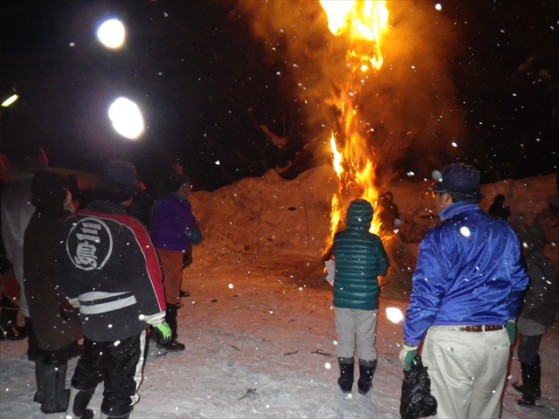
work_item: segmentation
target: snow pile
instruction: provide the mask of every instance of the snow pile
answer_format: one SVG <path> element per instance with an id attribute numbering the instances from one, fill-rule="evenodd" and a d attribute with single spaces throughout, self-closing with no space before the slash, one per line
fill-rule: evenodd
<path id="1" fill-rule="evenodd" d="M 388 293 L 383 288 L 377 336 L 378 365 L 371 393 L 363 397 L 355 390 L 350 397 L 344 396 L 337 386 L 336 336 L 331 301 L 331 288 L 324 279 L 320 259 L 324 238 L 328 235 L 330 198 L 336 187 L 335 175 L 325 166 L 304 173 L 295 180 L 284 181 L 271 171 L 261 178 L 245 179 L 211 193 L 199 192 L 192 193 L 192 204 L 205 235 L 205 242 L 194 250 L 193 263 L 185 272 L 183 286 L 193 295 L 182 300 L 184 306 L 179 312 L 179 340 L 186 344 L 186 352 L 164 354 L 152 346 L 146 363 L 144 384 L 140 387 L 141 400 L 131 416 L 137 418 L 399 418 L 399 401 L 403 376 L 398 356 L 402 338 L 401 325 L 390 322 L 386 315 L 386 308 L 406 309 L 407 297 L 404 291 Z M 34 366 L 25 356 L 26 341 L 0 341 L 0 417 L 8 419 L 39 418 L 63 418 L 62 414 L 43 415 L 32 400 L 35 389 Z M 398 182 L 390 186 L 402 216 L 404 237 L 397 240 L 395 258 L 404 272 L 391 288 L 396 291 L 411 274 L 421 232 L 437 221 L 427 183 Z M 520 379 L 519 362 L 514 356 L 504 401 L 503 418 L 547 418 L 559 415 L 559 325 L 556 321 L 542 341 L 542 397 L 537 408 L 527 409 L 516 405 L 517 396 L 510 383 Z M 545 208 L 545 202 L 555 191 L 554 176 L 483 185 L 484 207 L 488 207 L 496 193 L 505 193 L 514 221 L 536 218 Z M 99 386 L 90 405 L 98 417 L 103 388 Z M 75 363 L 75 358 L 69 366 L 68 385 Z"/>

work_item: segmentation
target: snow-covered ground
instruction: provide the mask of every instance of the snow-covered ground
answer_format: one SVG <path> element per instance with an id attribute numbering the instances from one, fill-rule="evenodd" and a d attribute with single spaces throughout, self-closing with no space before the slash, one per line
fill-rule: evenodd
<path id="1" fill-rule="evenodd" d="M 384 309 L 391 307 L 405 309 L 408 296 L 405 290 L 386 283 L 379 313 L 377 344 L 379 361 L 371 392 L 364 397 L 354 390 L 350 397 L 342 395 L 337 385 L 336 338 L 330 286 L 324 281 L 320 261 L 320 251 L 327 228 L 328 209 L 327 198 L 332 185 L 319 179 L 325 179 L 324 169 L 319 168 L 288 182 L 269 174 L 260 179 L 246 179 L 212 193 L 198 192 L 192 195 L 193 205 L 207 240 L 194 252 L 194 264 L 185 272 L 184 287 L 191 292 L 179 313 L 179 340 L 186 344 L 185 352 L 163 354 L 154 347 L 150 348 L 145 370 L 145 379 L 140 389 L 141 398 L 131 417 L 139 418 L 398 418 L 402 371 L 398 357 L 402 325 L 389 322 Z M 0 419 L 62 418 L 63 414 L 44 415 L 32 400 L 35 390 L 34 365 L 25 357 L 26 341 L 0 341 Z M 520 378 L 519 363 L 514 352 L 503 405 L 503 418 L 559 418 L 559 323 L 555 322 L 542 341 L 542 397 L 537 408 L 527 409 L 515 404 L 518 396 L 510 384 Z M 534 219 L 554 192 L 553 175 L 523 182 L 496 184 L 483 190 L 488 199 L 503 190 L 508 197 L 514 196 L 512 219 Z M 430 207 L 422 193 L 423 185 L 394 185 L 393 191 L 405 223 L 411 224 L 414 219 L 431 221 L 418 215 Z M 98 417 L 102 394 L 100 385 L 90 405 Z M 75 364 L 75 359 L 70 362 L 68 383 Z M 548 255 L 556 255 L 556 248 L 548 247 Z M 414 243 L 405 243 L 412 250 Z"/>

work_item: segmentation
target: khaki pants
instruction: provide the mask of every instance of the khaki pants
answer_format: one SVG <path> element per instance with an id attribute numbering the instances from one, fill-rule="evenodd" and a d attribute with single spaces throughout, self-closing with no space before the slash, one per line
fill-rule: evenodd
<path id="1" fill-rule="evenodd" d="M 377 359 L 377 351 L 375 347 L 377 319 L 377 314 L 378 310 L 373 310 L 369 311 L 340 308 L 335 307 L 336 329 L 338 338 L 337 351 L 338 357 L 345 358 L 353 358 L 356 354 L 360 360 L 372 361 Z"/>
<path id="2" fill-rule="evenodd" d="M 438 406 L 436 418 L 474 418 L 478 419 L 491 418 L 499 418 L 501 410 L 501 400 L 507 372 L 507 367 L 510 355 L 510 342 L 506 329 L 483 332 L 468 332 L 453 330 L 453 326 L 432 326 L 428 331 L 422 351 L 422 359 L 431 380 L 431 388 L 433 396 L 437 399 Z"/>
<path id="3" fill-rule="evenodd" d="M 183 252 L 179 251 L 171 251 L 160 249 L 156 249 L 159 255 L 163 277 L 163 284 L 165 292 L 166 303 L 175 305 L 180 302 L 180 289 L 183 271 L 182 265 L 183 261 Z"/>

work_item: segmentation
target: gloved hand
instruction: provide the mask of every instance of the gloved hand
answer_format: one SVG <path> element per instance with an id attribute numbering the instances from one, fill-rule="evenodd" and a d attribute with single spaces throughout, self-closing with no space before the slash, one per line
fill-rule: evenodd
<path id="1" fill-rule="evenodd" d="M 60 316 L 61 316 L 63 320 L 67 321 L 71 320 L 69 319 L 76 316 L 76 311 L 73 305 L 69 303 L 67 304 L 62 304 L 60 307 Z"/>
<path id="2" fill-rule="evenodd" d="M 512 320 L 509 320 L 506 325 L 506 329 L 509 336 L 509 338 L 511 346 L 515 344 L 517 330 L 516 321 Z"/>
<path id="3" fill-rule="evenodd" d="M 417 354 L 417 346 L 408 345 L 407 343 L 404 343 L 401 350 L 399 355 L 399 359 L 402 363 L 404 371 L 410 371 L 414 359 Z"/>
<path id="4" fill-rule="evenodd" d="M 157 342 L 160 344 L 164 345 L 170 342 L 172 338 L 172 331 L 170 327 L 166 321 L 164 321 L 157 326 L 153 326 L 153 330 L 155 333 L 157 338 Z"/>

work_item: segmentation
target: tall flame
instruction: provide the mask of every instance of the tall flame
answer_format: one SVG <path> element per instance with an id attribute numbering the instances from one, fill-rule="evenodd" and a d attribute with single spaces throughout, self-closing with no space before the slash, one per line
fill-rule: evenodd
<path id="1" fill-rule="evenodd" d="M 339 115 L 339 128 L 332 135 L 330 141 L 334 169 L 339 179 L 339 189 L 332 199 L 331 218 L 331 235 L 326 246 L 329 248 L 334 235 L 342 221 L 342 216 L 350 201 L 357 198 L 366 199 L 376 207 L 379 193 L 375 186 L 375 154 L 369 138 L 365 137 L 362 129 L 365 124 L 360 119 L 358 99 L 362 85 L 370 72 L 380 69 L 383 63 L 381 51 L 381 38 L 388 28 L 388 19 L 389 15 L 385 0 L 321 0 L 322 7 L 327 14 L 329 30 L 336 36 L 344 37 L 349 41 L 345 59 L 347 71 L 337 95 L 328 101 L 337 108 Z M 375 219 L 372 224 L 371 231 L 379 233 L 378 211 L 375 211 Z"/>

